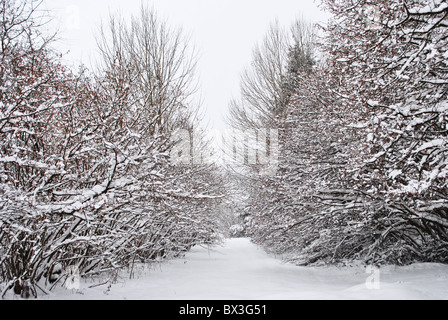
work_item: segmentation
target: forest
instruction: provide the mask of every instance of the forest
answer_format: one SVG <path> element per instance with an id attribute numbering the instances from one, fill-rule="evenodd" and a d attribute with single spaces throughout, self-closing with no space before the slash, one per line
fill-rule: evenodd
<path id="1" fill-rule="evenodd" d="M 53 48 L 57 37 L 45 28 L 52 15 L 40 9 L 43 0 L 0 0 L 0 268 L 1 297 L 9 291 L 26 298 L 50 292 L 54 286 L 70 279 L 69 270 L 75 270 L 82 278 L 126 269 L 132 277 L 134 264 L 162 262 L 183 255 L 196 245 L 214 245 L 226 237 L 245 237 L 284 260 L 299 265 L 343 265 L 357 260 L 374 265 L 405 265 L 417 262 L 448 262 L 448 3 L 443 0 L 320 0 L 320 6 L 332 16 L 326 25 L 313 25 L 298 19 L 289 29 L 273 22 L 263 41 L 254 48 L 252 64 L 241 73 L 240 94 L 229 102 L 228 122 L 236 134 L 229 138 L 225 163 L 214 162 L 216 149 L 200 124 L 200 104 L 197 100 L 197 55 L 182 29 L 173 28 L 152 9 L 145 6 L 129 20 L 116 14 L 102 27 L 96 38 L 101 59 L 93 69 L 82 66 L 75 70 L 63 63 L 63 54 Z"/>

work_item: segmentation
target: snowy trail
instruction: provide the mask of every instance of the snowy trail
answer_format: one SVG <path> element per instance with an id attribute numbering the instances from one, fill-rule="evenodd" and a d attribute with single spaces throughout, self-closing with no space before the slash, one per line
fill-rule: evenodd
<path id="1" fill-rule="evenodd" d="M 327 299 L 448 299 L 448 266 L 439 264 L 417 264 L 406 267 L 386 267 L 379 270 L 380 289 L 369 289 L 365 282 L 372 274 L 366 273 L 366 269 L 362 267 L 343 268 L 329 267 L 299 267 L 284 263 L 270 256 L 247 239 L 232 239 L 226 241 L 224 245 L 211 249 L 196 247 L 183 258 L 161 264 L 154 269 L 138 270 L 133 280 L 125 274 L 114 284 L 109 289 L 107 285 L 88 288 L 93 282 L 82 282 L 80 288 L 77 292 L 58 287 L 52 296 L 40 297 L 44 299 L 131 299 L 164 300 L 226 300 Z"/>

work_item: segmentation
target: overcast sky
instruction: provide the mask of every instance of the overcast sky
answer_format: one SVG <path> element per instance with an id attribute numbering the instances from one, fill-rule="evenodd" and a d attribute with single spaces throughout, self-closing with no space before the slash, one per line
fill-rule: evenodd
<path id="1" fill-rule="evenodd" d="M 270 24 L 277 18 L 281 26 L 288 27 L 298 16 L 312 22 L 324 21 L 324 16 L 318 7 L 318 0 L 143 0 L 172 25 L 182 27 L 186 33 L 190 35 L 193 43 L 199 53 L 199 62 L 198 69 L 205 120 L 209 125 L 209 129 L 224 130 L 224 119 L 230 98 L 238 96 L 240 72 L 250 64 L 253 47 L 261 41 Z M 142 0 L 45 0 L 44 4 L 50 11 L 60 29 L 58 46 L 64 51 L 70 51 L 66 58 L 77 65 L 80 61 L 89 67 L 95 59 L 96 51 L 95 35 L 102 20 L 106 22 L 110 12 L 121 12 L 125 17 L 138 12 Z"/>

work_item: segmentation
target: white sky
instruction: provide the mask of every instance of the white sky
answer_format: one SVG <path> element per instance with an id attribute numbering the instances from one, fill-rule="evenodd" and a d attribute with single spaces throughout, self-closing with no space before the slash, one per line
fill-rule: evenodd
<path id="1" fill-rule="evenodd" d="M 182 27 L 185 32 L 190 35 L 199 54 L 198 74 L 200 78 L 200 92 L 203 103 L 202 107 L 205 113 L 205 121 L 210 129 L 224 130 L 224 119 L 230 98 L 238 96 L 239 91 L 239 79 L 241 71 L 250 64 L 253 47 L 261 41 L 268 28 L 269 24 L 278 19 L 280 25 L 287 27 L 299 16 L 313 22 L 322 21 L 325 16 L 318 8 L 318 0 L 142 0 L 154 8 L 173 27 Z M 138 12 L 141 0 L 45 0 L 44 5 L 56 19 L 60 29 L 58 44 L 64 52 L 69 51 L 66 58 L 76 63 L 81 62 L 90 67 L 95 58 L 96 50 L 95 34 L 102 20 L 106 23 L 110 12 L 114 13 L 118 11 L 126 17 Z"/>

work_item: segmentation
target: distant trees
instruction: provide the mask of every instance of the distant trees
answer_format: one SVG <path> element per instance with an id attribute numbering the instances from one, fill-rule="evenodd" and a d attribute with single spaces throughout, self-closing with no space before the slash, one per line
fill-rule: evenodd
<path id="1" fill-rule="evenodd" d="M 447 139 L 446 106 L 447 102 L 446 59 L 448 5 L 443 1 L 329 1 L 323 1 L 323 6 L 334 15 L 324 30 L 324 38 L 318 38 L 303 24 L 293 33 L 287 50 L 274 56 L 288 57 L 280 76 L 276 78 L 277 100 L 271 99 L 271 108 L 265 107 L 262 112 L 248 104 L 244 112 L 232 112 L 231 117 L 236 126 L 249 123 L 246 119 L 276 119 L 269 122 L 259 120 L 263 125 L 268 123 L 278 129 L 280 146 L 278 169 L 274 176 L 259 175 L 254 166 L 246 166 L 246 181 L 250 181 L 251 217 L 250 234 L 255 241 L 297 263 L 334 263 L 360 259 L 370 263 L 409 263 L 413 261 L 447 261 L 447 214 L 446 193 Z M 251 101 L 247 97 L 246 82 L 243 76 L 242 100 Z M 266 73 L 255 71 L 262 79 Z"/>
<path id="2" fill-rule="evenodd" d="M 213 216 L 214 210 L 220 203 L 223 190 L 219 173 L 211 164 L 190 162 L 179 168 L 170 161 L 171 151 L 178 142 L 176 130 L 183 127 L 192 129 L 195 124 L 193 102 L 194 57 L 180 33 L 173 31 L 150 10 L 142 8 L 141 16 L 133 19 L 129 27 L 116 17 L 111 19 L 109 35 L 104 31 L 99 40 L 103 63 L 93 76 L 85 69 L 75 73 L 61 64 L 58 54 L 49 49 L 50 40 L 39 34 L 38 1 L 19 1 L 3 0 L 0 7 L 2 19 L 0 147 L 0 281 L 3 295 L 10 289 L 25 297 L 37 294 L 37 287 L 45 293 L 55 280 L 54 273 L 69 268 L 76 269 L 81 276 L 126 267 L 132 268 L 135 262 L 161 260 L 181 254 L 196 244 L 210 244 L 218 239 L 219 231 Z M 57 281 L 65 281 L 66 272 Z M 200 135 L 195 141 L 206 141 Z"/>
<path id="3" fill-rule="evenodd" d="M 250 212 L 250 224 L 247 231 L 253 240 L 278 253 L 296 245 L 286 239 L 290 236 L 284 231 L 294 224 L 298 216 L 299 192 L 303 178 L 303 170 L 306 166 L 302 161 L 306 152 L 316 147 L 311 132 L 295 130 L 299 127 L 298 115 L 304 122 L 317 114 L 317 110 L 307 106 L 302 110 L 296 110 L 292 103 L 300 101 L 303 105 L 315 100 L 311 88 L 315 89 L 318 79 L 311 71 L 316 63 L 313 46 L 314 29 L 304 22 L 297 21 L 290 30 L 282 29 L 276 24 L 271 27 L 260 47 L 254 51 L 254 61 L 250 70 L 245 71 L 241 84 L 242 94 L 239 105 L 232 101 L 231 107 L 230 122 L 237 128 L 242 128 L 248 132 L 254 131 L 260 146 L 256 151 L 259 156 L 268 158 L 268 164 L 259 163 L 243 165 L 242 175 L 237 176 L 250 194 L 246 212 Z M 315 123 L 310 124 L 315 131 L 320 130 Z M 266 135 L 267 129 L 271 132 L 270 136 Z M 279 144 L 275 149 L 273 144 Z M 272 169 L 266 171 L 266 166 Z"/>
<path id="4" fill-rule="evenodd" d="M 1 256 L 0 266 L 2 281 L 9 281 L 8 287 L 14 287 L 15 292 L 26 296 L 30 294 L 32 279 L 41 277 L 45 270 L 40 267 L 58 251 L 57 241 L 54 241 L 55 247 L 51 248 L 47 241 L 64 238 L 64 228 L 59 226 L 46 230 L 54 221 L 52 216 L 44 217 L 38 208 L 46 209 L 44 203 L 53 197 L 51 190 L 55 185 L 69 183 L 59 178 L 70 170 L 65 167 L 68 159 L 64 156 L 71 135 L 67 129 L 68 121 L 64 116 L 64 110 L 72 110 L 82 100 L 82 96 L 90 94 L 88 88 L 81 79 L 68 72 L 48 49 L 47 45 L 50 40 L 40 35 L 38 31 L 39 24 L 36 17 L 38 1 L 21 2 L 1 1 L 2 24 L 1 37 L 2 41 L 1 62 L 1 157 L 1 222 L 0 226 Z M 44 219 L 48 217 L 48 224 L 45 228 Z"/>

